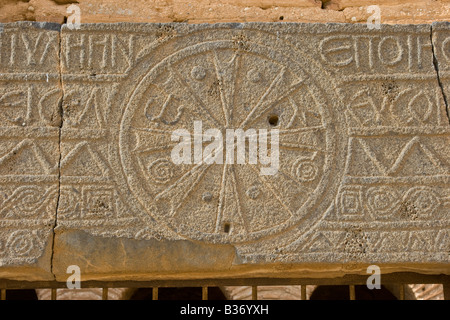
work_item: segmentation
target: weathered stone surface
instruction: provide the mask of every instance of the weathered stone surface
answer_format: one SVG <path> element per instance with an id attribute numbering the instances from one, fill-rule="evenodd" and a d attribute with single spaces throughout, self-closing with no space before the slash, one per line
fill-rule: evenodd
<path id="1" fill-rule="evenodd" d="M 162 276 L 193 277 L 241 274 L 271 274 L 278 269 L 295 274 L 343 273 L 364 272 L 368 264 L 376 263 L 390 271 L 449 272 L 449 121 L 433 58 L 430 25 L 408 26 L 385 26 L 379 31 L 356 25 L 323 25 L 250 23 L 206 25 L 169 24 L 159 25 L 116 24 L 83 25 L 80 30 L 62 29 L 62 79 L 64 91 L 63 111 L 64 119 L 61 134 L 61 191 L 55 242 L 54 271 L 58 279 L 65 279 L 67 265 L 79 264 L 88 279 L 122 278 L 147 279 Z M 192 132 L 195 120 L 203 120 L 203 128 L 280 129 L 280 166 L 277 174 L 265 177 L 258 174 L 262 165 L 173 164 L 171 133 L 178 128 Z M 274 114 L 278 118 L 275 126 L 268 121 Z"/>
<path id="2" fill-rule="evenodd" d="M 244 1 L 236 0 L 155 0 L 139 1 L 117 0 L 84 0 L 72 1 L 42 0 L 16 1 L 0 1 L 0 22 L 9 22 L 25 20 L 62 23 L 75 11 L 67 9 L 75 3 L 80 10 L 81 23 L 102 23 L 125 22 L 157 23 L 176 22 L 203 23 L 234 22 L 275 22 L 279 21 L 298 22 L 315 22 L 328 23 L 332 22 L 365 23 L 369 17 L 373 15 L 373 11 L 368 12 L 368 7 L 372 5 L 379 5 L 382 23 L 390 24 L 431 23 L 435 21 L 448 21 L 450 17 L 450 2 L 446 0 L 357 0 L 248 0 Z"/>
<path id="3" fill-rule="evenodd" d="M 380 0 L 376 1 L 366 0 L 324 0 L 323 2 L 325 8 L 337 10 L 342 10 L 346 8 L 353 7 L 363 7 L 372 5 L 387 6 L 400 6 L 405 7 L 413 5 L 417 5 L 421 4 L 428 5 L 438 2 L 444 3 L 448 3 L 448 0 L 440 0 L 436 1 L 430 0 L 417 0 L 413 2 L 409 0 Z"/>
<path id="4" fill-rule="evenodd" d="M 403 4 L 384 5 L 382 1 L 378 3 L 371 3 L 361 7 L 355 6 L 347 7 L 341 11 L 345 18 L 345 22 L 354 23 L 366 23 L 370 17 L 374 17 L 374 10 L 369 8 L 369 6 L 374 4 L 379 5 L 381 22 L 385 24 L 419 24 L 432 23 L 436 21 L 448 21 L 450 18 L 450 3 L 443 1 L 434 1 L 416 1 L 411 3 Z"/>
<path id="5" fill-rule="evenodd" d="M 449 273 L 450 124 L 446 107 L 449 30 L 447 24 L 404 26 L 382 26 L 381 30 L 369 30 L 366 25 L 269 23 L 193 24 L 83 24 L 79 30 L 64 25 L 60 31 L 28 38 L 29 31 L 12 36 L 18 25 L 5 25 L 2 37 L 3 98 L 5 135 L 0 141 L 5 146 L 0 170 L 6 170 L 2 214 L 4 261 L 14 265 L 23 260 L 31 268 L 36 268 L 38 256 L 52 258 L 52 271 L 58 280 L 66 281 L 68 265 L 80 265 L 83 279 L 155 279 L 254 276 L 336 276 L 345 273 L 365 273 L 368 264 L 378 264 L 383 272 L 408 271 Z M 260 175 L 267 164 L 174 163 L 172 134 L 176 129 L 194 133 L 200 120 L 203 130 L 217 129 L 224 134 L 226 129 L 279 130 L 279 166 L 273 175 Z M 40 255 L 32 256 L 27 241 L 33 235 L 48 235 L 49 242 L 32 246 Z M 9 108 L 7 99 L 21 96 L 19 90 L 25 91 L 27 108 Z M 21 221 L 10 222 L 23 202 Z M 53 65 L 43 65 L 52 54 L 56 57 Z M 33 214 L 33 223 L 23 224 L 24 217 Z M 53 249 L 50 242 L 57 212 Z M 5 265 L 0 270 L 8 278 L 10 274 Z M 16 44 L 26 48 L 15 55 Z M 276 156 L 273 140 L 268 149 Z M 40 89 L 38 98 L 29 92 Z M 18 67 L 11 66 L 23 55 Z"/>
<path id="6" fill-rule="evenodd" d="M 59 102 L 62 97 L 59 73 L 59 24 L 21 22 L 12 24 L 0 25 L 0 180 L 0 278 L 32 279 L 53 279 L 51 272 L 51 258 L 53 238 L 53 229 L 55 222 L 59 183 L 59 128 L 61 121 Z"/>
<path id="7" fill-rule="evenodd" d="M 175 240 L 171 241 L 153 239 L 149 240 L 131 239 L 124 237 L 103 237 L 93 236 L 86 232 L 76 230 L 72 231 L 57 231 L 55 241 L 54 266 L 56 274 L 62 280 L 67 278 L 67 265 L 79 265 L 84 280 L 95 279 L 125 279 L 141 280 L 151 275 L 155 277 L 162 276 L 175 278 L 196 276 L 198 277 L 217 274 L 232 266 L 235 259 L 235 251 L 232 245 L 197 243 L 187 240 Z"/>

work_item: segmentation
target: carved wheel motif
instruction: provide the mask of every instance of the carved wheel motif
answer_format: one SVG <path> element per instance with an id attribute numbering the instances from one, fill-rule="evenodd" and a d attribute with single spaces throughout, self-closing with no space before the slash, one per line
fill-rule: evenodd
<path id="1" fill-rule="evenodd" d="M 152 67 L 139 83 L 125 110 L 120 129 L 120 152 L 123 169 L 129 188 L 151 217 L 183 237 L 215 243 L 243 243 L 279 233 L 293 227 L 306 231 L 319 221 L 329 204 L 324 199 L 327 188 L 338 183 L 333 175 L 336 143 L 335 128 L 329 125 L 332 121 L 332 107 L 313 80 L 310 72 L 291 57 L 286 56 L 276 44 L 252 42 L 243 35 L 229 39 L 200 42 L 176 51 Z M 225 142 L 225 129 L 279 129 L 279 169 L 275 175 L 260 175 L 260 169 L 270 165 L 260 164 L 221 164 L 211 163 L 174 164 L 171 158 L 173 147 L 179 143 L 170 140 L 175 129 L 186 129 L 194 140 L 194 121 L 202 120 L 202 130 L 219 129 Z M 203 150 L 210 143 L 204 141 Z"/>

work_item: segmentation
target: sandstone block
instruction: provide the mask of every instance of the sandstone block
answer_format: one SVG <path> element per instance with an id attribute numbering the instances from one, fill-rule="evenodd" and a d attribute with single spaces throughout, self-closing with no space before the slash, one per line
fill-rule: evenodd
<path id="1" fill-rule="evenodd" d="M 384 271 L 449 272 L 449 191 L 450 129 L 446 106 L 435 63 L 449 65 L 433 53 L 431 25 L 405 26 L 382 26 L 381 30 L 370 30 L 364 25 L 235 23 L 208 25 L 169 24 L 92 24 L 73 31 L 63 25 L 61 36 L 62 81 L 64 90 L 61 142 L 61 180 L 54 257 L 54 271 L 58 279 L 65 279 L 67 265 L 79 264 L 86 279 L 152 279 L 164 276 L 175 278 L 240 275 L 286 275 L 364 273 L 368 264 L 379 264 Z M 171 154 L 177 143 L 171 138 L 174 131 L 183 129 L 193 134 L 196 121 L 202 121 L 202 130 L 251 129 L 279 130 L 279 167 L 274 175 L 260 175 L 264 164 L 191 163 L 175 164 Z M 445 46 L 448 27 L 440 24 L 434 47 Z"/>
<path id="2" fill-rule="evenodd" d="M 0 278 L 27 279 L 53 279 L 51 272 L 51 258 L 56 211 L 59 191 L 59 127 L 62 121 L 59 106 L 62 95 L 59 73 L 59 24 L 19 22 L 0 25 L 0 213 Z"/>
<path id="3" fill-rule="evenodd" d="M 0 278 L 66 281 L 68 265 L 79 265 L 83 280 L 133 280 L 237 277 L 334 276 L 352 273 L 366 274 L 367 265 L 378 264 L 383 272 L 406 271 L 449 274 L 450 230 L 450 121 L 448 117 L 450 37 L 449 24 L 394 26 L 382 25 L 380 31 L 363 25 L 278 23 L 169 24 L 82 24 L 80 29 L 50 24 L 16 23 L 0 25 Z"/>
<path id="4" fill-rule="evenodd" d="M 417 2 L 406 4 L 402 4 L 380 5 L 379 8 L 380 19 L 382 24 L 429 24 L 438 21 L 448 21 L 450 18 L 450 3 L 433 1 L 428 1 L 424 2 Z M 367 21 L 376 17 L 375 10 L 369 10 L 370 3 L 366 6 L 360 7 L 355 6 L 347 7 L 341 11 L 344 15 L 347 23 L 366 23 Z"/>
<path id="5" fill-rule="evenodd" d="M 365 0 L 324 0 L 323 2 L 325 8 L 330 9 L 338 10 L 342 10 L 349 7 L 363 7 L 372 5 L 385 6 L 394 6 L 399 5 L 407 7 L 419 4 L 420 5 L 424 4 L 425 5 L 432 5 L 437 2 L 444 3 L 448 3 L 448 0 L 439 0 L 435 1 L 431 0 L 418 0 L 414 1 L 406 0 L 381 0 L 377 1 Z"/>
<path id="6" fill-rule="evenodd" d="M 182 0 L 159 0 L 135 1 L 131 2 L 127 0 L 88 0 L 68 1 L 34 0 L 30 1 L 1 1 L 0 6 L 0 22 L 4 23 L 24 20 L 63 23 L 77 11 L 68 8 L 75 4 L 79 9 L 81 23 L 103 23 L 126 22 L 153 23 L 178 22 L 201 23 L 242 22 L 274 22 L 281 21 L 314 23 L 312 22 L 331 23 L 345 22 L 352 23 L 365 23 L 369 17 L 373 16 L 373 11 L 367 12 L 368 7 L 372 5 L 380 6 L 381 22 L 387 24 L 408 24 L 431 23 L 435 21 L 448 21 L 450 17 L 450 0 L 444 0 L 343 0 L 248 0 L 244 1 L 232 0 L 200 0 L 196 1 Z"/>

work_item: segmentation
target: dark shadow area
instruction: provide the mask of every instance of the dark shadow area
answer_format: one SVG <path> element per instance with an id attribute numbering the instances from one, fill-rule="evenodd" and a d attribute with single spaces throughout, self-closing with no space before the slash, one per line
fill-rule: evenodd
<path id="1" fill-rule="evenodd" d="M 343 285 L 323 285 L 317 287 L 313 292 L 309 300 L 349 300 L 349 286 Z M 360 285 L 355 285 L 355 296 L 356 300 L 398 300 L 388 289 L 381 285 L 381 289 L 375 289 L 371 290 L 366 287 L 368 286 Z"/>
<path id="2" fill-rule="evenodd" d="M 10 290 L 6 290 L 6 300 L 38 300 L 37 295 L 35 290 L 31 289 L 12 289 Z"/>
<path id="3" fill-rule="evenodd" d="M 174 287 L 172 288 L 158 288 L 158 300 L 202 300 L 202 287 Z M 152 288 L 138 288 L 133 294 L 129 300 L 152 300 Z M 208 287 L 208 300 L 227 300 L 220 288 L 216 287 Z"/>

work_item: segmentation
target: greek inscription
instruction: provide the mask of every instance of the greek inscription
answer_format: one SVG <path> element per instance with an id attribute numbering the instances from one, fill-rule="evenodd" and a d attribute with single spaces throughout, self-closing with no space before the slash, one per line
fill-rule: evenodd
<path id="1" fill-rule="evenodd" d="M 418 35 L 399 36 L 391 35 L 339 35 L 325 37 L 320 42 L 319 47 L 320 55 L 324 62 L 334 67 L 348 67 L 353 66 L 360 70 L 371 70 L 375 71 L 380 67 L 398 67 L 404 64 L 410 69 L 415 67 L 419 69 L 426 65 L 431 67 L 432 55 L 425 56 L 424 50 L 431 48 L 431 43 L 429 37 Z"/>
<path id="2" fill-rule="evenodd" d="M 24 66 L 28 67 L 44 65 L 49 59 L 57 57 L 59 49 L 58 37 L 56 33 L 47 32 L 13 33 L 6 32 L 0 35 L 0 66 L 15 67 L 23 68 Z"/>
<path id="3" fill-rule="evenodd" d="M 133 65 L 135 52 L 134 45 L 134 35 L 123 36 L 114 34 L 77 34 L 68 32 L 65 36 L 64 55 L 64 64 L 67 69 L 71 69 L 80 70 L 84 68 L 94 69 L 98 69 L 102 72 L 109 73 L 119 73 L 118 69 L 124 71 Z"/>

